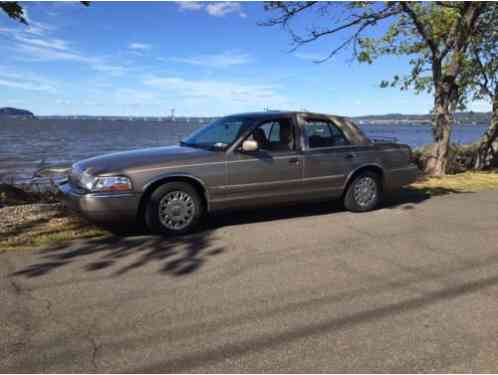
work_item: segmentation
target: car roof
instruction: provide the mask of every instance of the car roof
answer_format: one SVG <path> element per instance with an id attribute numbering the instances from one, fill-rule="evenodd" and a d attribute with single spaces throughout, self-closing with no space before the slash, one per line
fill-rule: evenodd
<path id="1" fill-rule="evenodd" d="M 317 113 L 301 111 L 266 111 L 262 112 L 252 112 L 236 114 L 230 115 L 226 117 L 239 117 L 237 118 L 243 117 L 257 119 L 273 118 L 282 117 L 289 117 L 297 115 L 316 117 L 341 118 L 344 116 L 340 116 L 328 114 Z"/>
<path id="2" fill-rule="evenodd" d="M 256 112 L 236 114 L 225 117 L 228 118 L 239 119 L 244 118 L 252 120 L 259 120 L 276 119 L 284 117 L 291 117 L 295 116 L 313 118 L 326 120 L 327 119 L 333 121 L 335 125 L 339 127 L 348 137 L 353 144 L 370 144 L 370 141 L 352 120 L 346 117 L 334 115 L 300 111 L 267 111 L 265 112 Z"/>

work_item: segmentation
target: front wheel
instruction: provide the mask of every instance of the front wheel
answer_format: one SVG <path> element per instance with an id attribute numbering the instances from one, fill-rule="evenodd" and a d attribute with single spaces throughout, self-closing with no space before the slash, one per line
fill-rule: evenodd
<path id="1" fill-rule="evenodd" d="M 344 199 L 344 205 L 347 210 L 355 212 L 363 212 L 372 210 L 377 207 L 381 199 L 382 192 L 381 187 L 380 178 L 378 174 L 369 171 L 365 171 L 358 174 L 348 186 Z"/>
<path id="2" fill-rule="evenodd" d="M 156 189 L 152 194 L 147 205 L 145 215 L 145 220 L 148 228 L 155 232 L 161 232 L 167 234 L 183 234 L 191 232 L 198 223 L 204 211 L 203 203 L 198 193 L 190 184 L 181 182 L 171 182 L 163 185 Z"/>

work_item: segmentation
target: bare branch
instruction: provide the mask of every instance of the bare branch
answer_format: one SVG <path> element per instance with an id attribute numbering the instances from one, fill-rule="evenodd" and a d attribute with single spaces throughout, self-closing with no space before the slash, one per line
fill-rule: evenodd
<path id="1" fill-rule="evenodd" d="M 352 34 L 348 36 L 333 49 L 326 58 L 314 62 L 324 62 L 331 58 L 341 50 L 352 44 L 355 45 L 363 32 L 370 27 L 375 25 L 380 21 L 396 15 L 400 14 L 401 10 L 396 3 L 389 3 L 379 9 L 369 8 L 361 9 L 361 14 L 355 14 L 350 11 L 347 19 L 344 19 L 334 27 L 322 29 L 315 27 L 304 36 L 297 33 L 291 28 L 289 24 L 291 19 L 300 13 L 315 6 L 320 6 L 321 16 L 328 15 L 328 7 L 332 5 L 327 3 L 322 7 L 322 3 L 316 2 L 299 2 L 295 3 L 275 2 L 271 2 L 266 7 L 267 10 L 278 10 L 284 13 L 275 17 L 261 25 L 268 26 L 282 25 L 290 34 L 294 46 L 290 50 L 291 53 L 304 45 L 311 43 L 321 38 L 340 33 L 347 30 L 352 30 Z M 348 6 L 341 3 L 339 6 Z"/>
<path id="2" fill-rule="evenodd" d="M 473 49 L 473 59 L 477 66 L 479 70 L 479 77 L 476 82 L 480 88 L 482 92 L 489 96 L 491 99 L 493 96 L 493 94 L 489 88 L 489 81 L 487 72 L 480 55 L 478 50 L 477 49 Z"/>
<path id="3" fill-rule="evenodd" d="M 273 26 L 281 24 L 285 27 L 290 19 L 293 17 L 309 8 L 313 7 L 317 3 L 316 1 L 302 2 L 297 2 L 289 3 L 278 1 L 274 1 L 272 2 L 268 2 L 265 6 L 265 10 L 269 10 L 278 9 L 284 13 L 280 16 L 273 18 L 266 22 L 259 23 L 260 26 Z"/>

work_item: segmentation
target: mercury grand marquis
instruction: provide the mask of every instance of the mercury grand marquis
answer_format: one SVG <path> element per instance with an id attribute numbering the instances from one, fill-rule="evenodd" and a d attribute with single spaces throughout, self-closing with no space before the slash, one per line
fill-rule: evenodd
<path id="1" fill-rule="evenodd" d="M 175 146 L 142 149 L 109 154 L 84 160 L 74 164 L 66 181 L 59 185 L 67 205 L 94 221 L 109 221 L 119 219 L 144 220 L 150 230 L 166 233 L 185 233 L 191 231 L 206 213 L 223 209 L 305 201 L 310 199 L 328 202 L 330 198 L 341 198 L 346 209 L 356 212 L 368 211 L 377 208 L 384 194 L 416 180 L 417 168 L 413 163 L 409 146 L 392 142 L 373 142 L 350 120 L 344 117 L 302 112 L 265 112 L 233 115 L 221 118 L 198 130 Z"/>

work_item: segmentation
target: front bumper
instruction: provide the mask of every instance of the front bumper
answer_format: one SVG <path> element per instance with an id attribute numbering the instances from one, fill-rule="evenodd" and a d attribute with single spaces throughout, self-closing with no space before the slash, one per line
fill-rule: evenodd
<path id="1" fill-rule="evenodd" d="M 62 193 L 64 205 L 69 208 L 82 214 L 89 219 L 93 221 L 104 222 L 129 221 L 137 218 L 140 196 L 135 193 L 84 193 L 77 190 L 68 182 L 64 182 L 58 185 L 58 189 Z"/>

